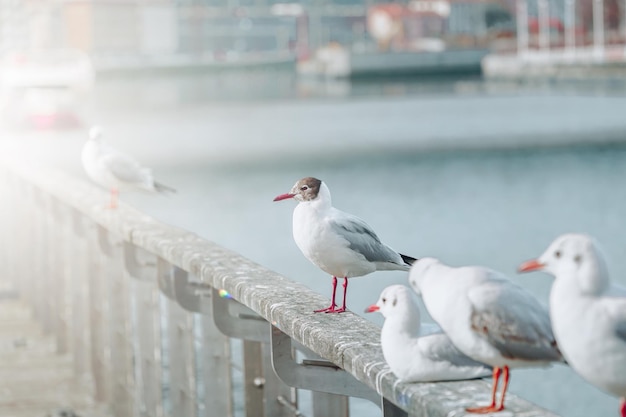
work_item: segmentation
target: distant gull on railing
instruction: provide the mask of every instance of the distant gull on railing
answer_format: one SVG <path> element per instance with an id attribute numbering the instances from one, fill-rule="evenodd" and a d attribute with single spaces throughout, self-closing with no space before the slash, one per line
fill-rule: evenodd
<path id="1" fill-rule="evenodd" d="M 603 253 L 591 237 L 579 234 L 569 234 L 558 237 L 538 259 L 526 262 L 520 266 L 520 273 L 541 270 L 554 275 L 556 279 L 551 289 L 550 302 L 550 314 L 555 336 L 569 365 L 586 380 L 605 391 L 620 398 L 620 412 L 622 417 L 626 416 L 626 288 L 611 283 Z"/>
<path id="2" fill-rule="evenodd" d="M 408 287 L 401 285 L 393 285 L 384 289 L 376 303 L 367 308 L 365 312 L 372 312 L 379 311 L 386 318 L 381 333 L 381 341 L 384 358 L 394 374 L 404 382 L 428 382 L 473 379 L 491 375 L 491 368 L 468 357 L 458 350 L 447 335 L 440 330 L 425 329 L 420 320 L 420 313 Z"/>
<path id="3" fill-rule="evenodd" d="M 293 198 L 299 202 L 293 213 L 293 235 L 295 242 L 307 259 L 324 271 L 333 276 L 332 300 L 329 307 L 314 312 L 339 313 L 346 311 L 346 299 L 348 278 L 362 276 L 379 270 L 395 270 L 408 271 L 415 258 L 400 254 L 382 242 L 368 224 L 356 216 L 340 211 L 332 206 L 330 191 L 324 182 L 311 176 L 298 181 L 288 193 L 277 196 L 273 201 L 278 201 Z M 344 277 L 343 305 L 339 309 L 335 303 L 337 277 Z"/>
<path id="4" fill-rule="evenodd" d="M 94 125 L 89 132 L 89 138 L 82 148 L 82 164 L 90 179 L 102 186 L 110 190 L 111 194 L 110 208 L 116 208 L 120 190 L 141 190 L 151 192 L 175 192 L 175 189 L 155 181 L 150 169 L 142 166 L 131 156 L 118 151 L 102 141 L 102 131 L 100 127 Z"/>
<path id="5" fill-rule="evenodd" d="M 563 360 L 552 332 L 548 312 L 533 295 L 510 281 L 502 274 L 486 268 L 472 266 L 456 268 L 450 267 L 433 258 L 422 258 L 412 266 L 409 278 L 412 288 L 421 295 L 430 315 L 443 329 L 458 348 L 470 358 L 490 365 L 494 368 L 491 403 L 487 406 L 468 408 L 467 412 L 484 414 L 503 410 L 505 397 L 509 382 L 509 368 L 541 366 L 546 366 L 553 362 Z M 499 379 L 502 374 L 504 379 L 500 401 L 496 405 L 496 395 Z"/>

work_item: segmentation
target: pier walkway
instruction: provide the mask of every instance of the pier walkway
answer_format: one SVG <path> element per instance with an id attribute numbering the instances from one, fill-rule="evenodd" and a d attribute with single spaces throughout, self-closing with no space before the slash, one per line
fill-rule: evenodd
<path id="1" fill-rule="evenodd" d="M 56 343 L 53 337 L 45 334 L 40 324 L 34 318 L 32 308 L 18 298 L 18 294 L 7 283 L 0 283 L 0 416 L 5 417 L 112 417 L 103 404 L 96 404 L 87 382 L 78 380 L 74 374 L 71 354 L 58 354 Z"/>

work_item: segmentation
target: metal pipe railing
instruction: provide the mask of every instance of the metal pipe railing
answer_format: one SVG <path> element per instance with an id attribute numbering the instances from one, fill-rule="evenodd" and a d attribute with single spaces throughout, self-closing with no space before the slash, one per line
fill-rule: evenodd
<path id="1" fill-rule="evenodd" d="M 365 398 L 380 404 L 384 416 L 463 416 L 465 407 L 489 397 L 489 385 L 482 381 L 410 384 L 400 383 L 385 364 L 380 347 L 380 328 L 354 314 L 326 315 L 311 313 L 314 307 L 324 303 L 323 297 L 303 286 L 192 233 L 159 222 L 127 206 L 112 210 L 104 208 L 105 194 L 84 182 L 59 172 L 45 172 L 6 162 L 0 164 L 0 188 L 7 202 L 1 210 L 0 227 L 6 253 L 0 260 L 22 297 L 30 303 L 46 331 L 55 335 L 59 352 L 68 352 L 73 358 L 75 376 L 89 386 L 95 400 L 108 404 L 114 416 L 171 416 L 200 417 L 233 415 L 233 400 L 241 391 L 232 389 L 232 362 L 242 361 L 244 408 L 247 416 L 302 416 L 297 403 L 297 389 L 314 390 L 312 416 L 347 416 L 349 396 Z M 507 398 L 508 415 L 551 417 L 550 413 L 512 395 Z M 242 359 L 231 358 L 231 339 L 243 339 Z"/>

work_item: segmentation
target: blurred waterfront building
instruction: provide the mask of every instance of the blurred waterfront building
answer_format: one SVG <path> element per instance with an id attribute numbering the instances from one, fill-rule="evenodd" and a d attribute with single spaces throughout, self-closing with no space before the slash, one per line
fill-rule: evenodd
<path id="1" fill-rule="evenodd" d="M 274 54 L 279 58 L 308 53 L 309 43 L 319 44 L 334 40 L 349 42 L 357 35 L 363 38 L 366 6 L 353 0 L 317 0 L 300 4 L 285 5 L 275 0 L 88 0 L 0 0 L 0 48 L 1 52 L 37 48 L 76 48 L 89 53 L 98 67 L 115 62 L 150 61 L 154 64 L 178 62 L 183 65 L 196 61 L 225 60 L 243 55 Z"/>
<path id="2" fill-rule="evenodd" d="M 378 0 L 303 0 L 298 3 L 285 4 L 280 0 L 0 0 L 0 51 L 40 48 L 73 48 L 85 51 L 92 57 L 97 68 L 150 65 L 187 65 L 236 60 L 242 57 L 283 60 L 305 58 L 319 48 L 333 43 L 354 52 L 382 49 L 414 50 L 485 46 L 492 46 L 478 39 L 490 41 L 499 37 L 514 38 L 516 29 L 521 30 L 526 47 L 565 44 L 567 39 L 566 27 L 570 28 L 570 43 L 622 42 L 626 33 L 626 0 L 404 0 L 391 3 Z M 602 38 L 597 34 L 600 23 L 602 27 Z"/>

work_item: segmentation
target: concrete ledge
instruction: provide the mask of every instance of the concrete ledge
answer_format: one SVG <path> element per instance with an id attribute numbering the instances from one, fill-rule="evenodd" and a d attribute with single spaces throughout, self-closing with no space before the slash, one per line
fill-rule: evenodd
<path id="1" fill-rule="evenodd" d="M 380 346 L 380 328 L 353 313 L 337 315 L 313 314 L 312 310 L 327 303 L 327 299 L 305 287 L 216 244 L 187 231 L 164 224 L 124 204 L 114 211 L 104 208 L 109 195 L 83 181 L 59 172 L 41 171 L 6 162 L 3 167 L 8 177 L 32 184 L 55 201 L 72 207 L 85 216 L 123 239 L 136 245 L 191 273 L 202 282 L 213 287 L 226 290 L 237 300 L 255 311 L 295 340 L 344 369 L 413 416 L 466 416 L 465 407 L 479 403 L 487 403 L 490 395 L 490 385 L 484 381 L 408 384 L 400 383 L 385 364 Z M 507 398 L 507 409 L 497 416 L 551 417 L 555 415 L 510 394 Z"/>

